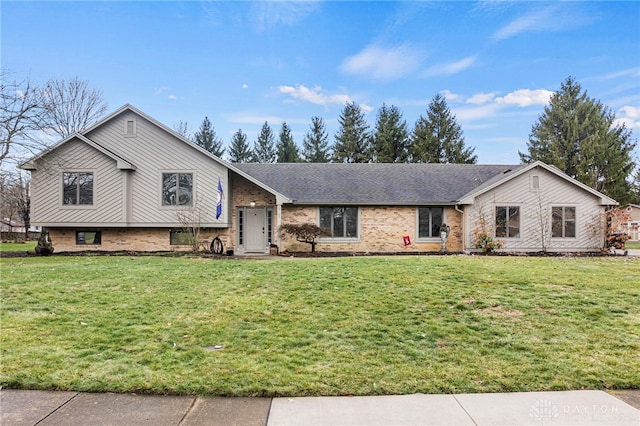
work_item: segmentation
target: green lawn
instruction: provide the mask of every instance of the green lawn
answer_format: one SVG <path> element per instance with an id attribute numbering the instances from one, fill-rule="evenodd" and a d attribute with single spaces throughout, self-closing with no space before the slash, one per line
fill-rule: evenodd
<path id="1" fill-rule="evenodd" d="M 628 249 L 640 249 L 640 242 L 631 242 L 627 241 L 625 244 L 625 248 Z"/>
<path id="2" fill-rule="evenodd" d="M 19 243 L 6 242 L 0 243 L 0 252 L 5 252 L 28 251 L 33 251 L 37 245 L 37 241 L 27 241 L 29 242 Z"/>
<path id="3" fill-rule="evenodd" d="M 2 387 L 17 388 L 180 394 L 266 396 L 344 395 L 640 388 L 640 258 L 574 258 L 434 256 L 247 260 L 138 256 L 97 256 L 69 257 L 0 258 L 2 286 L 0 349 Z M 208 350 L 219 344 L 223 349 Z"/>

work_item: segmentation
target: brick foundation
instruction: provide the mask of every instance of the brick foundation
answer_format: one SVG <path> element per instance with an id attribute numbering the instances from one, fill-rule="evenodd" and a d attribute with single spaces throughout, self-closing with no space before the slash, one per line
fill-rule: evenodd
<path id="1" fill-rule="evenodd" d="M 191 246 L 170 244 L 170 228 L 89 228 L 83 229 L 61 228 L 47 228 L 56 253 L 57 252 L 102 251 L 191 251 Z M 225 250 L 230 246 L 229 229 L 214 229 L 210 228 L 202 230 L 201 239 L 210 241 L 217 236 L 222 240 Z M 101 244 L 76 244 L 76 231 L 81 230 L 90 231 L 99 229 L 101 233 Z"/>

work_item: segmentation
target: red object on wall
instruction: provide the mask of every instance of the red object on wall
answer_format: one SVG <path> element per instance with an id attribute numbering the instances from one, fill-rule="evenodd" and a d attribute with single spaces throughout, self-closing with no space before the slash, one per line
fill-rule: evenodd
<path id="1" fill-rule="evenodd" d="M 411 241 L 410 236 L 406 235 L 408 236 L 403 236 L 403 240 L 404 246 L 408 246 L 411 245 Z"/>

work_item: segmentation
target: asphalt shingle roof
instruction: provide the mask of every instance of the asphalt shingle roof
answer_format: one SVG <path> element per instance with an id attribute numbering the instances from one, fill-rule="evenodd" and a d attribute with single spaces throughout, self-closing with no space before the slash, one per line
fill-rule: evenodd
<path id="1" fill-rule="evenodd" d="M 348 204 L 371 205 L 408 205 L 453 204 L 468 194 L 504 178 L 524 165 L 434 164 L 400 164 L 378 163 L 355 164 L 335 163 L 241 163 L 234 166 L 280 193 L 290 198 L 297 204 Z"/>

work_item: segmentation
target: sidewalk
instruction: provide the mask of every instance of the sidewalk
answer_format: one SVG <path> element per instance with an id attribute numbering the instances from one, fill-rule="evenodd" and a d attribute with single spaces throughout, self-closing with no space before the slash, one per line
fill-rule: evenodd
<path id="1" fill-rule="evenodd" d="M 321 425 L 502 425 L 508 426 L 529 425 L 581 425 L 640 426 L 640 390 L 608 393 L 601 391 L 532 392 L 528 393 L 435 395 L 420 394 L 395 396 L 350 397 L 260 398 L 210 398 L 167 396 L 150 396 L 127 394 L 102 394 L 63 392 L 0 390 L 0 424 L 16 426 L 25 425 L 71 425 L 75 426 L 124 425 L 184 426 L 207 425 L 269 426 L 288 425 L 304 426 Z"/>

